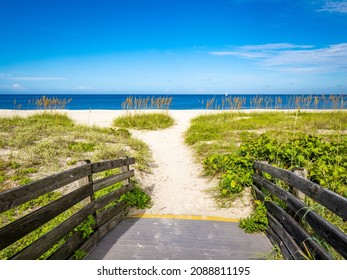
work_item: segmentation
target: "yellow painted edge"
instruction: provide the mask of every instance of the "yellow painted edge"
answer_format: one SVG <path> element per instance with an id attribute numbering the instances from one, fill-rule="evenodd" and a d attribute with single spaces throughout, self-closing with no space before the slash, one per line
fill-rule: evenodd
<path id="1" fill-rule="evenodd" d="M 188 220 L 209 221 L 233 222 L 235 223 L 239 222 L 239 219 L 211 216 L 205 216 L 191 215 L 171 214 L 140 214 L 136 215 L 132 215 L 128 217 L 132 218 L 157 219 L 175 219 Z"/>

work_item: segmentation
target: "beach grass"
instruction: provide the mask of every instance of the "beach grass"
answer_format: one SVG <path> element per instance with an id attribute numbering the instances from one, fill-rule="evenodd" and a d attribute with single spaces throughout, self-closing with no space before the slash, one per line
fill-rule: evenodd
<path id="1" fill-rule="evenodd" d="M 269 133 L 275 138 L 280 141 L 286 140 L 292 135 L 293 131 L 307 133 L 314 135 L 319 135 L 328 139 L 333 138 L 341 132 L 347 130 L 347 111 L 311 112 L 298 110 L 294 111 L 254 112 L 224 112 L 213 114 L 204 114 L 193 119 L 190 127 L 185 134 L 185 140 L 187 144 L 193 147 L 196 155 L 200 160 L 209 155 L 216 153 L 226 153 L 235 151 L 240 144 L 248 141 L 256 137 L 265 132 Z M 340 137 L 345 137 L 343 133 Z"/>
<path id="2" fill-rule="evenodd" d="M 168 128 L 174 125 L 175 121 L 167 112 L 140 112 L 132 113 L 128 112 L 125 116 L 121 116 L 117 118 L 113 121 L 113 126 L 117 127 L 129 129 L 148 130 L 155 130 Z"/>
<path id="3" fill-rule="evenodd" d="M 0 190 L 6 189 L 32 181 L 42 177 L 68 169 L 78 161 L 88 159 L 94 162 L 109 159 L 114 159 L 125 156 L 134 156 L 136 159 L 136 168 L 140 170 L 148 170 L 148 164 L 151 160 L 151 153 L 147 145 L 143 142 L 132 137 L 130 132 L 124 129 L 105 128 L 84 126 L 75 124 L 67 115 L 54 112 L 43 112 L 25 118 L 17 117 L 0 118 L 0 132 L 1 136 L 0 149 L 1 156 L 0 165 Z"/>

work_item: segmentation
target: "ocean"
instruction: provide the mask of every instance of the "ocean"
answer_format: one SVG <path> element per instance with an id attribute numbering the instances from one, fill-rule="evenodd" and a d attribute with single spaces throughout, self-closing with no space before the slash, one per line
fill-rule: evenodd
<path id="1" fill-rule="evenodd" d="M 331 95 L 279 94 L 229 94 L 176 94 L 168 95 L 164 94 L 160 95 L 140 94 L 45 94 L 0 94 L 0 109 L 18 109 L 22 110 L 43 109 L 60 109 L 79 110 L 102 109 L 109 110 L 132 109 L 159 109 L 182 110 L 189 110 L 200 109 L 204 110 L 219 109 L 296 109 L 300 107 L 302 109 L 347 109 L 347 94 Z"/>

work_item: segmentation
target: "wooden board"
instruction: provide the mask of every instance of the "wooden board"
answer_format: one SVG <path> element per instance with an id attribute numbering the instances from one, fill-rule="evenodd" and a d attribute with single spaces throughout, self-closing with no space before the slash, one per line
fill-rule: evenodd
<path id="1" fill-rule="evenodd" d="M 13 208 L 22 204 L 28 201 L 36 198 L 42 195 L 55 190 L 68 184 L 78 180 L 91 174 L 91 168 L 90 164 L 86 164 L 66 171 L 58 174 L 52 175 L 26 185 L 14 188 L 0 193 L 0 213 Z"/>
<path id="2" fill-rule="evenodd" d="M 266 259 L 272 249 L 272 245 L 264 234 L 248 234 L 239 228 L 237 223 L 213 221 L 182 220 L 178 219 L 156 219 L 151 218 L 145 219 L 133 218 L 129 218 L 122 221 L 115 229 L 105 236 L 87 258 L 91 260 L 98 260 L 103 259 L 116 260 L 125 259 L 132 260 L 139 259 L 143 260 L 180 259 Z"/>
<path id="3" fill-rule="evenodd" d="M 41 226 L 52 219 L 65 211 L 74 205 L 92 194 L 92 184 L 88 184 L 88 185 L 76 190 L 37 210 L 11 223 L 0 229 L 0 249 L 6 248 L 8 246 Z"/>
<path id="4" fill-rule="evenodd" d="M 347 198 L 345 198 L 302 177 L 296 175 L 292 172 L 280 168 L 274 167 L 268 164 L 259 162 L 254 162 L 254 168 L 262 172 L 265 172 L 277 178 L 294 187 L 310 197 L 336 214 L 341 217 L 345 220 L 347 220 Z"/>
<path id="5" fill-rule="evenodd" d="M 284 201 L 291 210 L 294 211 L 295 215 L 301 218 L 305 218 L 305 220 L 312 228 L 315 232 L 323 238 L 339 253 L 345 258 L 347 258 L 347 235 L 335 226 L 330 223 L 324 219 L 322 217 L 312 210 L 308 210 L 306 205 L 295 197 L 295 196 L 274 184 L 270 182 L 256 174 L 254 174 L 253 177 L 254 182 L 259 188 L 263 187 Z"/>

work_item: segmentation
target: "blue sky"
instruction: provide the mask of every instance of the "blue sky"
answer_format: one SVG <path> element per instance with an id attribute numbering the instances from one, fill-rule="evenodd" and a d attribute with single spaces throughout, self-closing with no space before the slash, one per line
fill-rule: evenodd
<path id="1" fill-rule="evenodd" d="M 347 93 L 347 1 L 329 0 L 136 0 L 59 0 L 0 0 L 0 93 L 83 93 L 87 92 L 100 93 L 254 93 Z"/>

